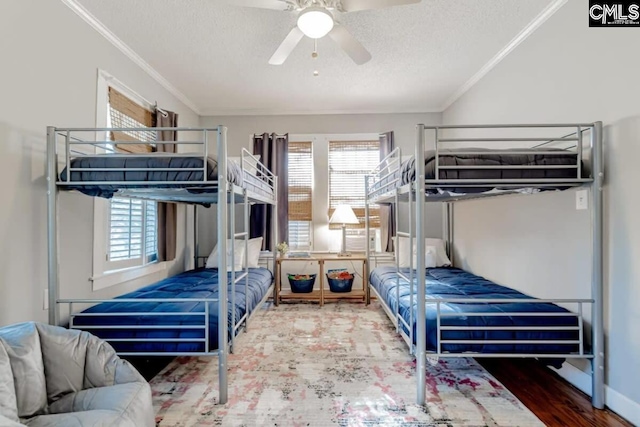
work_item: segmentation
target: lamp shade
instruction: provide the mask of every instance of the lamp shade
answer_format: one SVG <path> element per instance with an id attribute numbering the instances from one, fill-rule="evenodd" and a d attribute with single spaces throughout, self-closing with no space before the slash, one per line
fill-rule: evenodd
<path id="1" fill-rule="evenodd" d="M 356 216 L 352 209 L 349 205 L 338 205 L 335 210 L 328 223 L 335 224 L 359 224 L 359 221 Z"/>

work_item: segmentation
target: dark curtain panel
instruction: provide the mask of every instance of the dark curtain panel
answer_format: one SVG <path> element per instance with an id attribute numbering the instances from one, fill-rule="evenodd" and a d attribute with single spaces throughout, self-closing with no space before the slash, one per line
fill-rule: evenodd
<path id="1" fill-rule="evenodd" d="M 396 207 L 392 204 L 382 204 L 380 207 L 380 218 L 381 240 L 381 248 L 383 252 L 393 252 L 393 237 L 396 233 L 395 226 L 395 211 Z M 380 135 L 380 158 L 381 160 L 389 154 L 395 147 L 394 134 L 395 132 L 391 131 Z"/>
<path id="2" fill-rule="evenodd" d="M 157 206 L 158 248 L 158 261 L 169 261 L 175 259 L 176 255 L 177 221 L 177 206 L 173 203 L 158 202 Z M 158 110 L 157 113 L 156 127 L 178 127 L 178 114 L 168 111 Z M 177 132 L 173 131 L 158 131 L 158 141 L 177 141 Z M 156 144 L 156 152 L 176 153 L 176 144 Z"/>
<path id="3" fill-rule="evenodd" d="M 288 240 L 288 174 L 287 170 L 288 160 L 288 135 L 265 134 L 259 135 L 254 135 L 253 144 L 253 154 L 261 156 L 261 162 L 278 177 L 277 199 L 278 215 L 277 221 L 278 229 L 278 236 L 275 236 L 275 244 Z M 272 235 L 272 225 L 274 218 L 274 211 L 273 206 L 263 205 L 255 205 L 251 206 L 250 233 L 251 238 L 263 237 L 263 250 L 271 250 L 274 237 Z"/>

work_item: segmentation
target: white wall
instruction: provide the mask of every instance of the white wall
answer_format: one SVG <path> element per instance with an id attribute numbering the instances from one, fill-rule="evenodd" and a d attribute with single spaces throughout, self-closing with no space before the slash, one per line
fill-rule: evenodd
<path id="1" fill-rule="evenodd" d="M 640 269 L 637 262 L 640 252 L 640 227 L 637 220 L 640 198 L 636 188 L 640 175 L 636 160 L 640 154 L 640 86 L 636 83 L 640 72 L 640 58 L 635 53 L 640 45 L 640 31 L 636 28 L 589 28 L 587 24 L 588 2 L 584 0 L 571 0 L 457 102 L 444 112 L 443 123 L 590 122 L 600 120 L 605 123 L 606 180 L 605 197 L 605 222 L 606 328 L 607 334 L 606 381 L 610 388 L 607 399 L 608 405 L 640 424 L 640 362 L 640 337 L 637 326 L 640 322 Z M 459 203 L 456 207 L 456 255 L 461 264 L 474 272 L 537 296 L 587 296 L 590 284 L 590 223 L 587 211 L 575 211 L 575 191 L 519 197 Z"/>
<path id="2" fill-rule="evenodd" d="M 252 149 L 251 139 L 254 133 L 274 132 L 278 133 L 323 135 L 328 134 L 376 134 L 394 130 L 396 147 L 400 147 L 404 155 L 413 154 L 415 143 L 415 126 L 420 123 L 431 125 L 440 124 L 441 114 L 426 113 L 424 114 L 372 114 L 310 115 L 268 116 L 241 116 L 201 117 L 201 126 L 210 126 L 223 125 L 228 127 L 228 141 L 230 155 L 239 155 L 242 148 Z M 202 232 L 199 236 L 199 254 L 204 255 L 209 253 L 216 241 L 215 218 L 213 210 L 206 211 L 201 209 L 202 216 L 199 216 L 199 228 Z M 442 235 L 441 215 L 442 211 L 439 203 L 427 207 L 426 234 L 437 238 Z M 327 250 L 333 247 L 320 236 L 322 244 L 318 249 Z M 400 218 L 408 218 L 404 209 L 401 205 Z"/>
<path id="3" fill-rule="evenodd" d="M 103 69 L 147 99 L 158 102 L 160 106 L 180 113 L 180 126 L 198 126 L 198 116 L 175 98 L 59 1 L 19 0 L 4 0 L 0 6 L 0 128 L 0 204 L 0 325 L 27 320 L 47 321 L 47 312 L 43 310 L 43 291 L 47 286 L 46 191 L 45 175 L 46 126 L 74 127 L 90 127 L 96 124 L 96 89 L 98 68 Z M 185 209 L 181 208 L 178 220 L 178 257 L 168 270 L 99 292 L 91 292 L 93 215 L 93 199 L 82 195 L 66 193 L 60 196 L 59 222 L 60 226 L 61 297 L 110 297 L 182 270 L 188 256 Z"/>

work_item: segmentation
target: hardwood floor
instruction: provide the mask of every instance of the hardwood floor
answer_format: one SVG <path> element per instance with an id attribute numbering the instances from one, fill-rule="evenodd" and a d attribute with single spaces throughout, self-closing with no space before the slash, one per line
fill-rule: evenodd
<path id="1" fill-rule="evenodd" d="M 610 426 L 621 427 L 634 426 L 607 409 L 601 410 L 594 409 L 591 405 L 590 398 L 550 370 L 533 360 L 515 359 L 478 359 L 481 364 L 548 426 L 567 426 L 576 427 L 587 426 L 599 427 Z"/>

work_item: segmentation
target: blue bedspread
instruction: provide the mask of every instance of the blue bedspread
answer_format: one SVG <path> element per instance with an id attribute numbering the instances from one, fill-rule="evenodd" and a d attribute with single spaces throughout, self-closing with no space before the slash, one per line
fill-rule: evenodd
<path id="1" fill-rule="evenodd" d="M 89 329 L 91 333 L 107 340 L 117 338 L 204 338 L 204 329 L 179 330 L 171 329 L 170 325 L 202 325 L 204 316 L 186 315 L 167 315 L 162 313 L 191 313 L 204 311 L 204 303 L 189 302 L 169 303 L 145 302 L 144 299 L 167 298 L 218 298 L 218 269 L 199 269 L 185 272 L 119 297 L 141 299 L 138 303 L 124 303 L 108 302 L 99 304 L 84 311 L 84 313 L 105 313 L 104 316 L 76 317 L 75 326 L 105 325 L 104 329 Z M 253 310 L 266 294 L 272 282 L 273 276 L 269 270 L 262 268 L 250 268 L 248 286 L 244 279 L 236 284 L 235 307 L 231 303 L 231 276 L 229 272 L 228 296 L 229 300 L 229 323 L 234 310 L 237 322 L 246 313 L 245 294 L 248 294 L 248 309 Z M 152 343 L 110 342 L 118 352 L 196 352 L 204 350 L 204 343 L 190 342 L 172 343 L 158 342 Z M 212 302 L 209 307 L 209 317 L 210 321 L 209 336 L 210 349 L 216 349 L 218 345 L 218 302 Z M 156 326 L 167 325 L 167 328 L 155 329 L 119 329 L 107 327 L 118 325 L 139 325 Z M 115 316 L 108 314 L 117 312 L 130 313 L 152 312 L 158 315 L 137 315 Z"/>
<path id="2" fill-rule="evenodd" d="M 429 268 L 426 273 L 426 298 L 501 299 L 535 299 L 518 291 L 494 283 L 488 280 L 456 268 Z M 417 305 L 415 294 L 412 307 L 410 299 L 410 287 L 408 281 L 400 279 L 398 288 L 396 281 L 397 274 L 395 267 L 382 267 L 372 270 L 370 277 L 370 283 L 394 313 L 398 301 L 397 290 L 399 291 L 399 312 L 409 325 L 412 310 L 414 318 L 413 329 L 414 345 L 416 342 L 416 325 L 415 320 Z M 578 326 L 577 318 L 573 316 L 460 316 L 443 318 L 441 325 L 449 326 Z M 442 339 L 472 340 L 578 340 L 578 331 L 529 330 L 521 331 L 505 330 L 481 331 L 443 331 Z M 447 344 L 442 346 L 443 351 L 457 352 L 506 353 L 546 353 L 553 354 L 577 352 L 579 346 L 572 344 L 534 344 Z M 528 303 L 475 304 L 470 303 L 460 304 L 442 303 L 441 308 L 442 313 L 470 312 L 479 313 L 517 312 L 528 313 L 552 313 L 569 312 L 565 309 L 551 303 Z M 437 325 L 435 304 L 426 304 L 427 350 L 436 351 L 436 331 Z M 409 269 L 402 269 L 404 274 L 409 275 Z"/>

